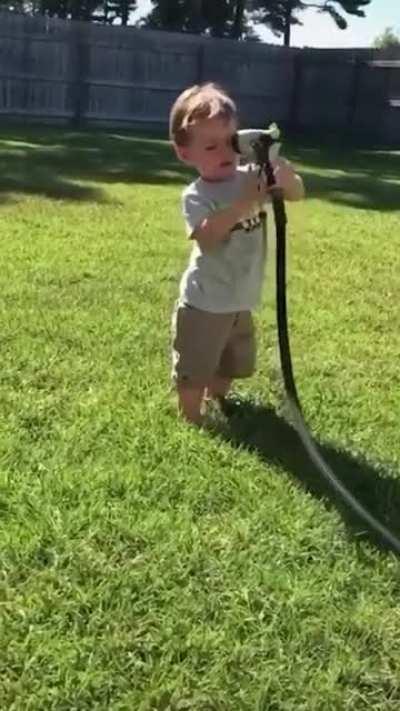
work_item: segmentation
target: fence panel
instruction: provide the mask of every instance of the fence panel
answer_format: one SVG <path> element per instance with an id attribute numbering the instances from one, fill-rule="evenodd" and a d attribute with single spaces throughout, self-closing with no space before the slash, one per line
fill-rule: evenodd
<path id="1" fill-rule="evenodd" d="M 299 49 L 205 38 L 200 36 L 123 28 L 0 12 L 0 115 L 71 122 L 76 125 L 99 123 L 114 125 L 155 124 L 166 127 L 171 104 L 181 90 L 194 83 L 209 80 L 221 82 L 238 102 L 243 125 L 264 126 L 273 119 L 292 128 L 311 131 L 328 129 L 339 134 L 367 135 L 374 139 L 400 143 L 400 52 L 378 52 L 372 49 L 331 50 Z"/>

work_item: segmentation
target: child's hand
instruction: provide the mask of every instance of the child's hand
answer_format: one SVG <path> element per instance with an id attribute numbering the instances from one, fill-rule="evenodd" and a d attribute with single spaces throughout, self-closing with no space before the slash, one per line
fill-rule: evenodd
<path id="1" fill-rule="evenodd" d="M 267 189 L 264 177 L 259 175 L 258 171 L 249 170 L 245 176 L 244 185 L 237 201 L 244 216 L 247 216 L 260 208 L 265 201 L 267 194 Z"/>
<path id="2" fill-rule="evenodd" d="M 283 158 L 279 158 L 273 163 L 274 167 L 274 173 L 277 185 L 283 190 L 285 199 L 290 200 L 299 200 L 303 198 L 305 192 L 303 182 L 299 175 L 295 171 L 293 167 L 289 161 Z"/>

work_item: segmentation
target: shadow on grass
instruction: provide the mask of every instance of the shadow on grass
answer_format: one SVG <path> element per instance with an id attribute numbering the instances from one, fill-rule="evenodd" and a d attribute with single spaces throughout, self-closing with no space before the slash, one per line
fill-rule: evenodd
<path id="1" fill-rule="evenodd" d="M 357 150 L 344 151 L 339 148 L 334 151 L 330 148 L 319 149 L 303 147 L 292 151 L 292 159 L 300 164 L 298 172 L 302 173 L 301 165 L 305 166 L 303 176 L 308 196 L 322 199 L 330 202 L 363 209 L 385 211 L 400 210 L 400 152 Z"/>
<path id="2" fill-rule="evenodd" d="M 331 488 L 308 457 L 297 433 L 292 426 L 271 408 L 246 401 L 240 401 L 234 408 L 226 431 L 217 434 L 227 439 L 232 446 L 244 447 L 257 454 L 264 462 L 281 467 L 291 474 L 307 492 L 322 500 L 329 506 L 333 505 L 341 515 L 350 533 L 358 539 L 368 539 L 380 548 L 388 548 L 374 531 L 366 531 L 366 526 Z M 383 524 L 400 538 L 400 480 L 395 478 L 396 472 L 389 472 L 362 459 L 356 458 L 349 453 L 335 448 L 331 445 L 318 443 L 320 453 L 339 479 L 356 498 Z"/>
<path id="3" fill-rule="evenodd" d="M 17 193 L 42 195 L 50 198 L 101 202 L 107 201 L 106 192 L 98 183 L 180 184 L 190 175 L 179 164 L 170 145 L 165 141 L 153 137 L 99 132 L 74 132 L 57 129 L 31 127 L 23 129 L 3 128 L 0 132 L 0 157 L 2 164 L 0 179 L 0 201 L 4 202 L 7 197 Z"/>
<path id="4" fill-rule="evenodd" d="M 168 184 L 182 185 L 194 175 L 178 162 L 165 136 L 111 131 L 73 131 L 51 127 L 19 127 L 3 125 L 0 130 L 0 159 L 3 167 L 0 176 L 0 204 L 18 193 L 43 195 L 55 199 L 107 202 L 106 192 L 101 185 L 114 183 L 163 185 Z M 283 149 L 284 154 L 294 161 L 305 180 L 308 196 L 359 208 L 385 211 L 400 209 L 400 175 L 400 152 L 357 150 L 325 145 L 320 148 L 305 145 L 301 147 L 288 144 Z"/>

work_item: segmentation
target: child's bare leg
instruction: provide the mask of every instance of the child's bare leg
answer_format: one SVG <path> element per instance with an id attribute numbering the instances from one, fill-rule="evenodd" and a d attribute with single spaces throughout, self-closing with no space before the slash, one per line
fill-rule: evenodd
<path id="1" fill-rule="evenodd" d="M 209 384 L 207 388 L 207 396 L 214 399 L 225 398 L 228 394 L 232 383 L 232 379 L 224 378 L 218 376 L 214 376 L 212 380 Z"/>
<path id="2" fill-rule="evenodd" d="M 203 420 L 203 417 L 201 413 L 201 408 L 204 392 L 204 387 L 190 387 L 186 385 L 178 385 L 178 405 L 180 414 L 183 415 L 186 420 L 192 424 L 201 425 Z"/>

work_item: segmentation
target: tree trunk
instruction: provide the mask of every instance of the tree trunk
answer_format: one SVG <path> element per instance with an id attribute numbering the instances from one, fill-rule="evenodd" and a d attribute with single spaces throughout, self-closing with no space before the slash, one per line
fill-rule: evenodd
<path id="1" fill-rule="evenodd" d="M 218 38 L 222 38 L 224 34 L 224 27 L 225 21 L 224 10 L 221 5 L 216 5 L 216 14 L 211 32 L 211 36 Z"/>
<path id="2" fill-rule="evenodd" d="M 106 0 L 104 4 L 104 16 L 103 23 L 106 24 L 107 24 L 109 20 L 108 17 L 109 12 L 109 8 L 107 0 Z"/>
<path id="3" fill-rule="evenodd" d="M 192 32 L 200 34 L 202 30 L 203 21 L 202 8 L 202 0 L 191 0 L 191 26 L 190 28 Z"/>
<path id="4" fill-rule="evenodd" d="M 285 11 L 284 24 L 284 46 L 289 48 L 291 37 L 291 25 L 292 13 L 293 7 L 292 0 L 287 0 L 287 3 Z"/>
<path id="5" fill-rule="evenodd" d="M 122 0 L 121 5 L 121 22 L 124 27 L 128 24 L 129 14 L 129 1 L 127 0 Z"/>
<path id="6" fill-rule="evenodd" d="M 78 2 L 72 2 L 71 5 L 70 10 L 71 16 L 71 20 L 77 20 L 81 19 L 80 16 L 80 3 Z"/>
<path id="7" fill-rule="evenodd" d="M 244 13 L 246 2 L 246 0 L 236 0 L 236 7 L 235 11 L 234 22 L 232 27 L 231 36 L 232 39 L 240 39 L 242 34 L 242 29 Z"/>

